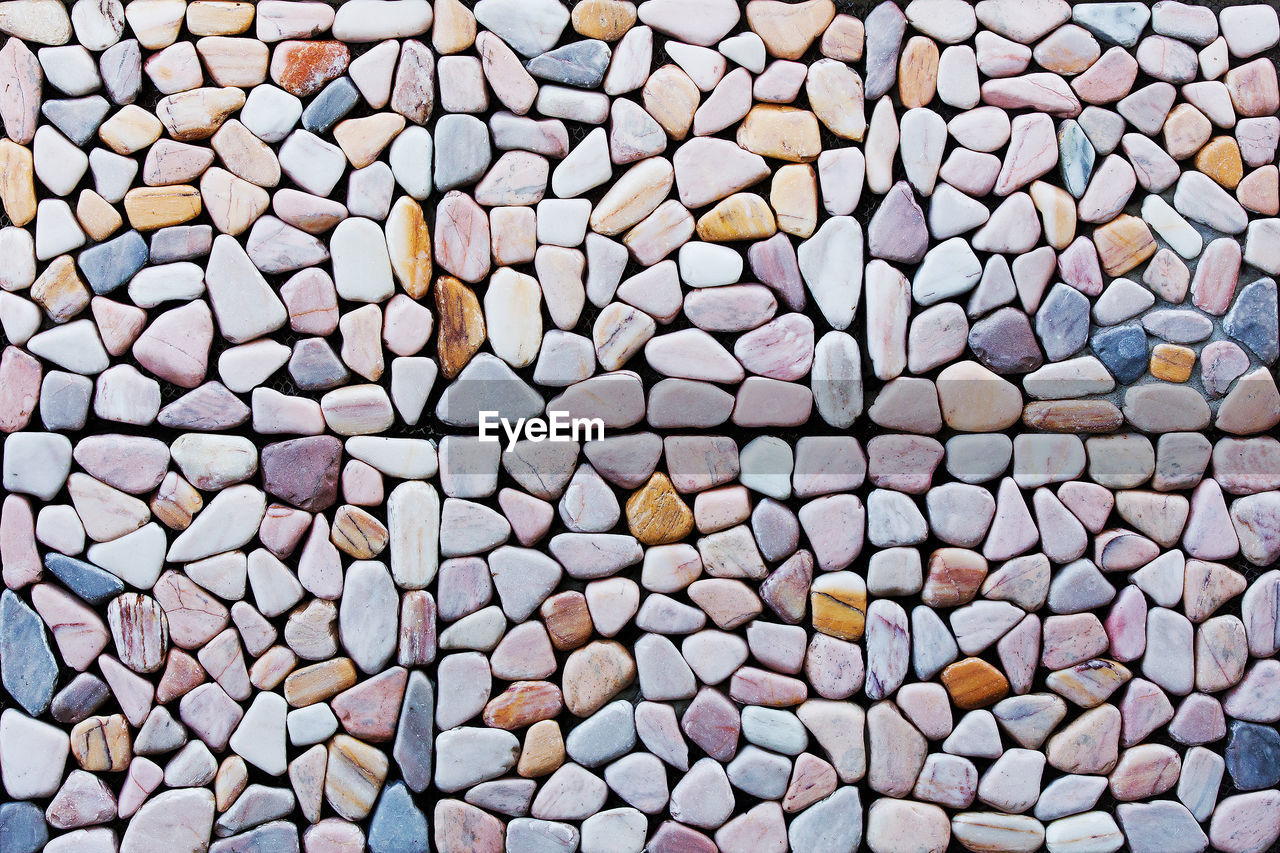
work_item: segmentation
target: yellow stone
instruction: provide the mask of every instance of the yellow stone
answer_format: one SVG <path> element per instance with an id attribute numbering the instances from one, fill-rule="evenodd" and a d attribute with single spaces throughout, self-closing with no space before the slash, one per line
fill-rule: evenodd
<path id="1" fill-rule="evenodd" d="M 556 720 L 542 720 L 530 726 L 526 734 L 520 757 L 516 769 L 519 775 L 526 778 L 536 778 L 549 775 L 562 765 L 565 757 L 565 746 L 560 728 Z"/>
<path id="2" fill-rule="evenodd" d="M 1138 217 L 1122 214 L 1109 222 L 1097 228 L 1092 235 L 1104 272 L 1113 277 L 1122 275 L 1144 262 L 1156 252 L 1157 246 L 1146 223 Z"/>
<path id="3" fill-rule="evenodd" d="M 754 240 L 767 238 L 778 232 L 773 213 L 763 198 L 753 193 L 737 193 L 722 200 L 697 221 L 697 235 L 704 241 L 724 242 L 738 240 Z"/>
<path id="4" fill-rule="evenodd" d="M 122 714 L 107 716 L 93 716 L 80 722 L 72 729 L 70 737 L 71 751 L 82 769 L 91 772 L 118 772 L 127 769 L 132 759 L 132 748 L 128 724 Z"/>
<path id="5" fill-rule="evenodd" d="M 810 589 L 810 598 L 813 628 L 818 632 L 844 640 L 855 641 L 861 639 L 865 629 L 867 594 L 865 580 L 849 570 L 820 575 L 813 583 Z"/>
<path id="6" fill-rule="evenodd" d="M 818 191 L 816 174 L 813 168 L 806 164 L 788 164 L 778 169 L 774 174 L 771 185 L 769 199 L 776 216 L 778 230 L 804 239 L 810 237 L 816 228 L 818 212 Z"/>
<path id="7" fill-rule="evenodd" d="M 423 298 L 430 289 L 433 265 L 432 246 L 430 231 L 421 207 L 414 199 L 408 196 L 401 196 L 392 207 L 384 228 L 392 269 L 401 286 L 410 297 L 416 300 Z"/>
<path id="8" fill-rule="evenodd" d="M 740 126 L 736 138 L 740 147 L 759 155 L 791 162 L 807 162 L 816 159 L 822 150 L 818 120 L 811 111 L 796 108 L 758 103 L 750 111 Z"/>
<path id="9" fill-rule="evenodd" d="M 191 523 L 195 514 L 203 507 L 202 494 L 176 472 L 170 471 L 165 477 L 149 505 L 153 515 L 169 528 L 175 530 L 185 530 Z"/>
<path id="10" fill-rule="evenodd" d="M 800 60 L 813 41 L 831 22 L 835 16 L 835 6 L 832 0 L 807 0 L 798 3 L 784 2 L 780 0 L 751 0 L 746 7 L 746 16 L 749 27 L 763 40 L 770 55 L 783 59 Z"/>
<path id="11" fill-rule="evenodd" d="M 635 4 L 624 0 L 582 0 L 574 6 L 571 17 L 571 24 L 575 32 L 587 38 L 598 39 L 609 42 L 617 41 L 635 24 L 637 13 Z"/>
<path id="12" fill-rule="evenodd" d="M 31 299 L 41 306 L 52 321 L 56 323 L 66 322 L 80 313 L 89 303 L 90 293 L 77 274 L 74 262 L 68 254 L 54 259 L 30 287 Z"/>
<path id="13" fill-rule="evenodd" d="M 293 671 L 284 680 L 284 695 L 288 704 L 294 707 L 303 707 L 329 699 L 352 686 L 356 683 L 356 668 L 349 658 L 336 658 Z"/>
<path id="14" fill-rule="evenodd" d="M 665 65 L 650 75 L 642 90 L 643 107 L 673 140 L 683 140 L 688 133 L 701 97 L 699 89 L 689 76 L 676 65 Z"/>
<path id="15" fill-rule="evenodd" d="M 1072 242 L 1075 236 L 1077 220 L 1075 201 L 1066 190 L 1039 180 L 1032 183 L 1030 193 L 1032 200 L 1040 214 L 1043 225 L 1046 242 L 1055 249 L 1063 250 Z"/>
<path id="16" fill-rule="evenodd" d="M 474 44 L 476 35 L 476 21 L 471 11 L 458 0 L 436 0 L 433 6 L 434 16 L 432 27 L 432 44 L 437 53 L 444 55 L 454 54 L 467 50 Z"/>
<path id="17" fill-rule="evenodd" d="M 200 190 L 186 184 L 160 187 L 141 187 L 130 190 L 124 198 L 125 211 L 131 227 L 140 231 L 153 230 L 187 222 L 199 216 L 202 209 Z"/>
<path id="18" fill-rule="evenodd" d="M 633 536 L 646 546 L 662 545 L 678 542 L 688 536 L 693 527 L 693 513 L 674 488 L 669 478 L 661 472 L 655 472 L 644 486 L 634 492 L 626 502 L 626 512 L 628 527 Z"/>
<path id="19" fill-rule="evenodd" d="M 226 2 L 226 0 L 193 0 L 186 8 L 186 25 L 189 32 L 196 36 L 211 36 L 234 35 L 245 32 L 252 25 L 254 18 L 254 4 L 249 2 Z"/>
<path id="20" fill-rule="evenodd" d="M 0 139 L 0 200 L 3 204 L 4 210 L 13 225 L 24 226 L 34 219 L 37 207 L 34 182 L 33 158 L 29 149 L 9 139 Z"/>
<path id="21" fill-rule="evenodd" d="M 1154 346 L 1150 359 L 1150 373 L 1157 378 L 1167 381 L 1181 383 L 1189 380 L 1196 357 L 1195 351 L 1187 347 L 1164 343 Z"/>
<path id="22" fill-rule="evenodd" d="M 383 150 L 403 129 L 406 121 L 404 117 L 395 113 L 379 113 L 374 115 L 361 118 L 349 119 L 339 123 L 333 130 L 334 137 L 354 169 L 364 168 L 377 160 Z"/>
<path id="23" fill-rule="evenodd" d="M 1243 178 L 1243 165 L 1238 144 L 1232 136 L 1220 136 L 1211 140 L 1195 156 L 1195 167 L 1227 190 L 1235 190 Z"/>
<path id="24" fill-rule="evenodd" d="M 436 281 L 435 300 L 437 311 L 437 347 L 441 373 L 448 379 L 455 378 L 483 343 L 486 337 L 486 329 L 482 311 L 475 293 L 465 284 L 453 276 L 443 275 Z"/>
<path id="25" fill-rule="evenodd" d="M 908 40 L 900 56 L 898 78 L 900 99 L 905 108 L 925 107 L 933 100 L 936 90 L 939 59 L 939 52 L 936 44 L 926 36 L 915 36 Z"/>
<path id="26" fill-rule="evenodd" d="M 380 521 L 363 509 L 349 504 L 340 507 L 335 514 L 330 536 L 331 542 L 340 550 L 354 559 L 363 560 L 373 559 L 385 549 L 388 539 L 388 531 Z"/>
<path id="27" fill-rule="evenodd" d="M 91 189 L 83 189 L 79 195 L 76 208 L 76 216 L 82 227 L 91 239 L 99 242 L 105 240 L 123 224 L 123 219 L 113 206 Z"/>
<path id="28" fill-rule="evenodd" d="M 115 153 L 128 156 L 150 146 L 159 138 L 163 130 L 161 122 L 152 114 L 143 108 L 131 104 L 124 107 L 99 127 L 99 136 Z"/>

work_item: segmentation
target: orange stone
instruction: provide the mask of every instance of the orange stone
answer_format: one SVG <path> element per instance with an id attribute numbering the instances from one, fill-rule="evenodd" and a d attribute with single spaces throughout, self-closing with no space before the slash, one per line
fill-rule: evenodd
<path id="1" fill-rule="evenodd" d="M 954 704 L 963 710 L 973 710 L 989 706 L 1008 696 L 1009 686 L 1007 678 L 996 668 L 980 658 L 970 657 L 947 666 L 942 672 L 941 679 Z"/>
<path id="2" fill-rule="evenodd" d="M 316 93 L 327 83 L 344 73 L 350 61 L 350 51 L 344 43 L 337 41 L 291 41 L 282 42 L 276 47 L 271 60 L 270 73 L 273 80 L 282 88 L 299 97 L 306 97 Z"/>
<path id="3" fill-rule="evenodd" d="M 1151 374 L 1161 380 L 1180 383 L 1188 380 L 1196 360 L 1196 351 L 1186 347 L 1165 343 L 1161 343 L 1154 347 L 1150 357 L 1149 369 Z"/>
<path id="4" fill-rule="evenodd" d="M 1239 146 L 1235 139 L 1229 136 L 1219 136 L 1209 141 L 1195 156 L 1195 165 L 1197 169 L 1207 175 L 1224 188 L 1230 190 L 1236 189 L 1243 176 L 1243 166 Z"/>
<path id="5" fill-rule="evenodd" d="M 347 658 L 337 658 L 293 671 L 284 681 L 284 695 L 288 703 L 294 707 L 303 707 L 321 701 L 325 701 L 356 684 L 357 674 L 353 662 Z"/>
<path id="6" fill-rule="evenodd" d="M 677 493 L 668 477 L 659 471 L 652 475 L 647 483 L 631 495 L 626 504 L 626 513 L 629 531 L 645 546 L 669 544 L 681 541 L 693 530 L 693 513 Z"/>
<path id="7" fill-rule="evenodd" d="M 444 275 L 437 280 L 434 293 L 437 312 L 437 346 L 441 372 L 448 380 L 456 377 L 482 345 L 486 336 L 484 317 L 475 293 L 460 280 L 452 276 Z"/>

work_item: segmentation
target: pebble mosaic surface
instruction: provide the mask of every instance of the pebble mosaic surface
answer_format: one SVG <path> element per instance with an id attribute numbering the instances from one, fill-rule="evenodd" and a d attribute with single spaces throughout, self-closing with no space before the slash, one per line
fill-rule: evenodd
<path id="1" fill-rule="evenodd" d="M 490 853 L 924 853 L 948 850 L 1072 853 L 1263 853 L 1280 838 L 1280 397 L 1275 378 L 1280 247 L 1276 4 L 767 0 L 352 0 L 347 3 L 207 0 L 0 1 L 0 324 L 1 332 L 0 848 L 6 853 Z M 546 441 L 533 429 L 604 426 Z"/>

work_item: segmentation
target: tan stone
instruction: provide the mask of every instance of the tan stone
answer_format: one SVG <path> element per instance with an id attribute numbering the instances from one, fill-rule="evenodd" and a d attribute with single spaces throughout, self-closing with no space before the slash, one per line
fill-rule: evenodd
<path id="1" fill-rule="evenodd" d="M 361 820 L 370 812 L 385 780 L 389 767 L 389 761 L 383 752 L 348 735 L 338 734 L 329 742 L 328 759 L 325 777 L 325 799 L 340 816 L 351 821 Z"/>
<path id="2" fill-rule="evenodd" d="M 486 335 L 483 313 L 475 293 L 459 279 L 445 275 L 437 280 L 434 293 L 437 312 L 437 348 L 441 372 L 446 379 L 453 379 L 463 369 L 484 342 Z"/>
<path id="3" fill-rule="evenodd" d="M 265 81 L 267 74 L 269 58 L 269 48 L 255 39 L 230 37 L 218 35 L 201 38 L 196 43 L 196 49 L 211 79 L 219 85 L 251 88 Z"/>
<path id="4" fill-rule="evenodd" d="M 800 60 L 812 43 L 832 21 L 835 15 L 835 6 L 832 0 L 808 0 L 796 3 L 783 2 L 779 0 L 751 0 L 746 6 L 746 16 L 749 27 L 761 37 L 770 55 L 783 59 Z"/>
<path id="5" fill-rule="evenodd" d="M 385 226 L 386 241 L 393 271 L 402 288 L 411 298 L 418 300 L 425 297 L 430 288 L 433 269 L 432 245 L 430 230 L 420 205 L 409 196 L 401 196 L 392 207 Z"/>
<path id="6" fill-rule="evenodd" d="M 632 494 L 626 503 L 626 514 L 629 531 L 644 545 L 649 546 L 668 544 L 683 540 L 693 530 L 693 513 L 677 493 L 668 477 L 660 472 L 655 472 L 646 484 Z"/>
<path id="7" fill-rule="evenodd" d="M 1174 108 L 1167 116 L 1163 126 L 1164 148 L 1176 160 L 1181 160 L 1191 156 L 1208 141 L 1212 130 L 1212 124 L 1200 111 L 1190 104 L 1184 103 Z"/>
<path id="8" fill-rule="evenodd" d="M 445 55 L 459 53 L 468 49 L 475 43 L 476 33 L 476 23 L 473 13 L 459 0 L 437 0 L 433 5 L 434 17 L 432 27 L 432 45 L 438 54 Z"/>
<path id="9" fill-rule="evenodd" d="M 160 187 L 140 187 L 129 190 L 124 199 L 124 205 L 131 227 L 141 231 L 158 229 L 187 222 L 198 217 L 202 209 L 200 191 L 191 186 L 175 185 Z"/>
<path id="10" fill-rule="evenodd" d="M 185 530 L 191 523 L 195 514 L 203 507 L 203 501 L 200 493 L 176 472 L 170 471 L 166 475 L 149 506 L 154 516 L 172 530 Z"/>
<path id="11" fill-rule="evenodd" d="M 334 138 L 354 169 L 362 169 L 376 161 L 383 150 L 404 128 L 406 122 L 405 117 L 395 113 L 379 113 L 374 115 L 361 118 L 349 119 L 339 123 L 333 130 Z"/>
<path id="12" fill-rule="evenodd" d="M 1039 180 L 1032 183 L 1030 190 L 1030 195 L 1041 217 L 1046 243 L 1060 251 L 1068 247 L 1075 237 L 1077 220 L 1075 200 L 1062 188 Z"/>
<path id="13" fill-rule="evenodd" d="M 547 719 L 533 724 L 526 733 L 524 742 L 516 770 L 519 775 L 526 778 L 538 778 L 551 774 L 563 764 L 565 756 L 564 742 L 558 723 L 554 720 Z"/>
<path id="14" fill-rule="evenodd" d="M 861 639 L 865 630 L 867 603 L 866 585 L 862 578 L 852 572 L 844 571 L 820 575 L 811 586 L 810 595 L 813 628 L 818 632 L 844 640 L 855 641 Z"/>
<path id="15" fill-rule="evenodd" d="M 119 772 L 127 769 L 132 759 L 132 748 L 129 728 L 124 716 L 117 714 L 109 716 L 93 716 L 77 724 L 70 733 L 71 751 L 82 769 L 91 772 Z"/>
<path id="16" fill-rule="evenodd" d="M 816 229 L 818 210 L 818 192 L 816 174 L 812 167 L 807 164 L 788 164 L 778 169 L 774 174 L 771 184 L 769 200 L 777 219 L 777 229 L 803 239 L 810 237 Z"/>
<path id="17" fill-rule="evenodd" d="M 34 181 L 33 159 L 30 149 L 8 139 L 0 139 L 0 197 L 5 213 L 15 226 L 25 226 L 35 218 L 37 204 Z"/>
<path id="18" fill-rule="evenodd" d="M 573 652 L 565 662 L 563 672 L 563 696 L 565 705 L 574 716 L 583 717 L 591 715 L 634 681 L 636 674 L 635 662 L 625 647 L 616 641 L 595 641 Z"/>
<path id="19" fill-rule="evenodd" d="M 819 51 L 825 57 L 848 62 L 857 62 L 862 59 L 865 37 L 865 29 L 861 20 L 853 15 L 841 14 L 835 16 L 822 35 L 819 45 Z"/>
<path id="20" fill-rule="evenodd" d="M 624 0 L 581 0 L 574 6 L 571 17 L 571 25 L 576 32 L 586 38 L 598 39 L 609 42 L 617 41 L 635 24 L 637 13 L 635 4 Z"/>
<path id="21" fill-rule="evenodd" d="M 99 136 L 116 154 L 131 155 L 149 146 L 159 138 L 163 130 L 161 122 L 152 114 L 143 108 L 131 104 L 124 107 L 99 127 Z"/>
<path id="22" fill-rule="evenodd" d="M 42 307 L 51 320 L 57 323 L 66 322 L 80 313 L 89 303 L 91 294 L 76 272 L 75 264 L 70 255 L 63 255 L 54 259 L 33 283 L 29 291 L 31 299 Z"/>
<path id="23" fill-rule="evenodd" d="M 363 509 L 349 504 L 340 507 L 335 514 L 329 540 L 341 551 L 354 559 L 365 560 L 373 559 L 384 550 L 388 542 L 389 536 L 387 529 L 379 520 Z"/>
<path id="24" fill-rule="evenodd" d="M 545 681 L 519 681 L 512 684 L 498 696 L 488 702 L 483 713 L 483 720 L 486 726 L 511 731 L 527 727 L 536 723 L 553 720 L 564 707 L 560 690 L 555 684 Z"/>
<path id="25" fill-rule="evenodd" d="M 1121 276 L 1150 258 L 1157 251 L 1157 246 L 1146 223 L 1138 217 L 1122 214 L 1094 231 L 1093 238 L 1103 270 L 1109 276 Z"/>
<path id="26" fill-rule="evenodd" d="M 1107 433 L 1115 431 L 1123 422 L 1123 417 L 1118 407 L 1106 400 L 1089 400 L 1069 399 L 1062 400 L 1035 401 L 1025 406 L 1022 419 L 1025 425 L 1034 429 L 1050 432 L 1091 433 Z"/>
<path id="27" fill-rule="evenodd" d="M 91 189 L 83 189 L 78 197 L 76 209 L 76 216 L 81 226 L 92 240 L 100 242 L 104 240 L 121 227 L 123 219 L 113 206 Z"/>
<path id="28" fill-rule="evenodd" d="M 818 121 L 811 111 L 796 108 L 766 104 L 756 104 L 739 126 L 736 139 L 740 147 L 762 156 L 792 162 L 807 162 L 816 159 L 821 152 L 821 141 Z"/>
<path id="29" fill-rule="evenodd" d="M 1019 388 L 975 361 L 956 362 L 943 369 L 936 381 L 939 402 L 944 422 L 953 429 L 969 432 L 990 432 L 1003 430 L 1015 424 L 1022 412 L 1022 397 Z"/>
<path id="30" fill-rule="evenodd" d="M 194 0 L 187 7 L 185 20 L 188 31 L 194 36 L 212 36 L 235 35 L 247 31 L 254 21 L 254 2 L 231 2 L 227 0 Z"/>
<path id="31" fill-rule="evenodd" d="M 292 671 L 284 680 L 284 695 L 288 703 L 294 707 L 304 707 L 320 701 L 325 701 L 354 685 L 357 678 L 355 666 L 349 658 L 337 658 Z"/>
<path id="32" fill-rule="evenodd" d="M 687 135 L 700 102 L 701 94 L 698 88 L 686 73 L 676 65 L 670 64 L 657 69 L 646 81 L 642 90 L 643 106 L 673 140 L 683 140 Z"/>
<path id="33" fill-rule="evenodd" d="M 927 106 L 933 99 L 936 92 L 939 58 L 939 52 L 936 44 L 929 37 L 917 35 L 908 40 L 902 51 L 899 61 L 898 84 L 900 100 L 905 108 L 914 108 Z"/>
<path id="34" fill-rule="evenodd" d="M 1236 188 L 1236 196 L 1242 206 L 1251 211 L 1267 216 L 1276 216 L 1280 211 L 1280 168 L 1272 163 L 1252 171 L 1242 179 Z"/>
<path id="35" fill-rule="evenodd" d="M 778 232 L 773 213 L 763 198 L 753 193 L 737 193 L 722 200 L 697 220 L 697 234 L 703 241 L 724 242 L 739 240 L 757 240 L 767 238 Z"/>

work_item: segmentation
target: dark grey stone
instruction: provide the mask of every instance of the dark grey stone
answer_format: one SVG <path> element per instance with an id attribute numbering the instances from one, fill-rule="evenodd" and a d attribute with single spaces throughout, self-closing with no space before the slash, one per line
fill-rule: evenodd
<path id="1" fill-rule="evenodd" d="M 276 853 L 296 853 L 300 850 L 297 826 L 286 820 L 268 823 L 241 834 L 219 840 L 210 845 L 207 853 Z"/>
<path id="2" fill-rule="evenodd" d="M 434 707 L 435 702 L 433 686 L 427 676 L 422 671 L 414 671 L 410 673 L 402 706 L 392 753 L 406 784 L 416 792 L 422 792 L 431 784 Z"/>
<path id="3" fill-rule="evenodd" d="M 103 604 L 124 591 L 124 584 L 118 577 L 84 561 L 53 552 L 45 554 L 44 562 L 45 568 L 79 597 L 91 604 Z"/>
<path id="4" fill-rule="evenodd" d="M 306 130 L 318 134 L 326 133 L 353 109 L 360 100 L 359 91 L 348 77 L 344 76 L 332 81 L 319 93 L 311 101 L 303 112 L 301 118 L 302 125 Z"/>
<path id="5" fill-rule="evenodd" d="M 26 802 L 9 802 L 0 805 L 0 849 L 8 853 L 36 853 L 44 847 L 48 840 L 48 832 L 42 809 L 34 803 Z"/>
<path id="6" fill-rule="evenodd" d="M 1083 195 L 1092 173 L 1096 157 L 1096 152 L 1086 133 L 1079 123 L 1074 120 L 1066 120 L 1060 125 L 1057 136 L 1059 151 L 1059 168 L 1062 176 L 1064 187 L 1072 196 L 1078 199 Z"/>
<path id="7" fill-rule="evenodd" d="M 98 296 L 110 293 L 128 281 L 147 261 L 149 252 L 146 242 L 137 231 L 130 231 L 115 238 L 87 249 L 80 253 L 77 262 L 85 279 Z"/>
<path id="8" fill-rule="evenodd" d="M 1243 287 L 1237 296 L 1234 304 L 1224 319 L 1223 328 L 1226 333 L 1248 347 L 1263 362 L 1269 364 L 1274 363 L 1280 355 L 1280 329 L 1278 325 L 1277 286 L 1273 279 L 1263 278 Z"/>
<path id="9" fill-rule="evenodd" d="M 110 105 L 105 98 L 98 95 L 93 95 L 81 98 L 46 101 L 41 107 L 42 114 L 70 140 L 78 146 L 85 146 L 94 136 L 110 109 Z"/>
<path id="10" fill-rule="evenodd" d="M 865 99 L 869 102 L 878 99 L 892 88 L 896 80 L 899 51 L 908 20 L 895 2 L 886 0 L 874 8 L 864 21 L 866 46 L 865 50 L 866 66 Z"/>
<path id="11" fill-rule="evenodd" d="M 1280 782 L 1280 733 L 1272 726 L 1246 722 L 1237 720 L 1230 723 L 1229 737 L 1224 756 L 1227 769 L 1236 788 L 1242 792 L 1273 787 Z"/>
<path id="12" fill-rule="evenodd" d="M 168 405 L 159 412 L 158 421 L 163 427 L 207 431 L 215 431 L 233 428 L 244 423 L 249 419 L 251 412 L 249 407 L 219 382 L 210 381 Z"/>
<path id="13" fill-rule="evenodd" d="M 421 810 L 414 804 L 409 790 L 403 782 L 395 782 L 384 789 L 374 812 L 368 833 L 368 846 L 371 853 L 418 853 L 429 849 L 430 834 L 427 819 Z"/>
<path id="14" fill-rule="evenodd" d="M 73 725 L 82 721 L 92 715 L 107 699 L 110 695 L 109 689 L 104 681 L 91 673 L 86 672 L 78 675 L 66 686 L 56 694 L 52 701 L 51 714 L 56 721 L 68 725 Z"/>
<path id="15" fill-rule="evenodd" d="M 58 664 L 43 623 L 37 613 L 11 590 L 6 589 L 0 597 L 0 681 L 13 700 L 31 716 L 36 717 L 47 711 L 54 694 L 58 675 Z"/>
<path id="16" fill-rule="evenodd" d="M 562 46 L 535 57 L 527 65 L 527 69 L 532 76 L 558 83 L 585 88 L 594 88 L 602 81 L 610 63 L 611 51 L 605 42 L 593 39 L 587 39 Z"/>
<path id="17" fill-rule="evenodd" d="M 1073 355 L 1088 342 L 1090 323 L 1090 302 L 1084 294 L 1065 284 L 1058 283 L 1051 288 L 1036 314 L 1035 328 L 1046 355 L 1050 361 L 1060 361 Z"/>
<path id="18" fill-rule="evenodd" d="M 1098 330 L 1093 336 L 1090 343 L 1093 352 L 1110 372 L 1118 383 L 1127 384 L 1136 380 L 1146 372 L 1148 360 L 1147 339 L 1145 332 L 1137 323 Z"/>
<path id="19" fill-rule="evenodd" d="M 325 339 L 317 337 L 304 339 L 296 343 L 288 363 L 288 372 L 300 390 L 328 390 L 345 384 L 349 374 L 346 368 Z"/>
<path id="20" fill-rule="evenodd" d="M 1043 364 L 1043 357 L 1026 314 L 1016 308 L 1005 307 L 974 323 L 970 330 L 968 344 L 979 361 L 995 373 L 1004 374 L 1028 373 L 1037 369 Z"/>

